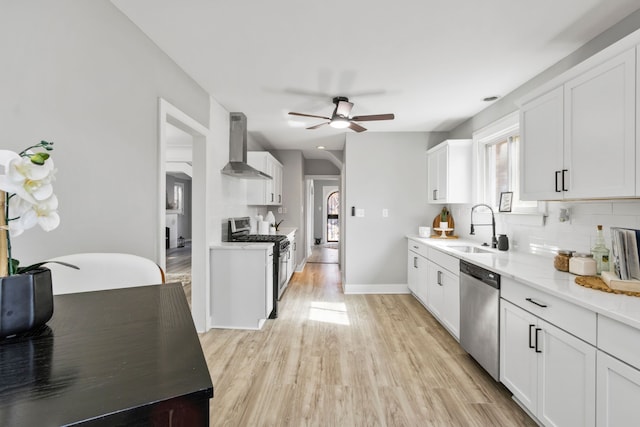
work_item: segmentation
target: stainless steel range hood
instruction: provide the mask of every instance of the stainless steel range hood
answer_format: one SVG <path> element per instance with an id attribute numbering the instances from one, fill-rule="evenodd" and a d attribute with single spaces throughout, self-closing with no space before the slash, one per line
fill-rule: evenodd
<path id="1" fill-rule="evenodd" d="M 232 112 L 230 115 L 230 129 L 229 152 L 229 161 L 225 167 L 221 170 L 222 173 L 231 176 L 244 179 L 272 179 L 272 177 L 252 167 L 247 164 L 247 119 L 244 113 L 238 112 Z"/>

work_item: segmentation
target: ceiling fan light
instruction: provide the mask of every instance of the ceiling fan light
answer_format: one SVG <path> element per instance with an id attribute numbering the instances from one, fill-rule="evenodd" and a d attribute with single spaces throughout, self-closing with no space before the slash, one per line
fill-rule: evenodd
<path id="1" fill-rule="evenodd" d="M 331 127 L 338 129 L 344 129 L 348 127 L 349 127 L 350 122 L 346 119 L 344 118 L 339 117 L 332 119 L 329 123 Z"/>

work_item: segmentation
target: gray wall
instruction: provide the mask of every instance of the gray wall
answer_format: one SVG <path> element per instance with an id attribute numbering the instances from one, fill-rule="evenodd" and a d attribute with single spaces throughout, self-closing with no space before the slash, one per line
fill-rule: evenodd
<path id="1" fill-rule="evenodd" d="M 407 285 L 406 259 L 406 234 L 417 234 L 418 225 L 430 224 L 440 207 L 426 204 L 427 176 L 426 153 L 427 148 L 445 139 L 446 134 L 417 132 L 389 133 L 347 134 L 345 149 L 345 163 L 344 174 L 345 196 L 344 253 L 343 275 L 346 291 L 352 285 L 368 285 L 371 289 L 379 285 Z M 365 210 L 365 217 L 351 217 L 351 206 Z M 382 208 L 389 208 L 389 217 L 382 218 Z"/>
<path id="2" fill-rule="evenodd" d="M 159 215 L 158 100 L 161 96 L 204 125 L 209 124 L 209 95 L 107 0 L 82 1 L 66 0 L 43 1 L 3 2 L 0 17 L 0 50 L 2 54 L 0 115 L 3 119 L 1 148 L 18 151 L 42 139 L 55 141 L 54 159 L 57 172 L 54 190 L 59 199 L 60 227 L 48 233 L 34 228 L 13 240 L 14 255 L 25 263 L 74 252 L 108 251 L 128 252 L 155 259 Z"/>
<path id="3" fill-rule="evenodd" d="M 331 187 L 337 187 L 339 190 L 340 182 L 337 178 L 336 180 L 314 180 L 314 233 L 313 238 L 323 238 L 323 208 L 325 204 L 323 188 L 326 186 Z"/>
<path id="4" fill-rule="evenodd" d="M 324 159 L 304 159 L 304 173 L 307 175 L 340 175 L 340 170 L 331 161 Z"/>
<path id="5" fill-rule="evenodd" d="M 620 22 L 602 33 L 574 52 L 535 77 L 503 97 L 492 105 L 450 131 L 449 138 L 453 139 L 460 138 L 470 138 L 473 132 L 520 108 L 516 105 L 517 100 L 539 86 L 564 72 L 608 46 L 621 39 L 640 28 L 640 9 L 625 18 Z"/>

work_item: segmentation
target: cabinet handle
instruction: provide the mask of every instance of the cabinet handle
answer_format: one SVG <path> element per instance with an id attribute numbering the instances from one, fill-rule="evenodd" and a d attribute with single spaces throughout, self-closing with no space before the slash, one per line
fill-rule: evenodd
<path id="1" fill-rule="evenodd" d="M 282 203 L 282 197 L 283 196 L 279 195 L 278 202 L 281 203 Z"/>
<path id="2" fill-rule="evenodd" d="M 562 191 L 567 192 L 565 191 L 569 191 L 568 190 L 565 185 L 565 180 L 566 172 L 568 172 L 568 170 L 567 169 L 563 169 L 562 172 Z"/>
<path id="3" fill-rule="evenodd" d="M 441 270 L 440 272 L 439 270 L 437 273 L 437 284 L 441 286 L 443 286 L 441 278 L 442 274 Z"/>
<path id="4" fill-rule="evenodd" d="M 419 247 L 414 245 L 413 248 L 417 250 L 418 248 L 419 250 Z"/>
<path id="5" fill-rule="evenodd" d="M 437 191 L 435 188 L 433 191 L 433 200 L 437 200 Z"/>
<path id="6" fill-rule="evenodd" d="M 274 193 L 271 193 L 271 202 L 274 202 Z"/>
<path id="7" fill-rule="evenodd" d="M 294 242 L 293 246 L 293 250 L 296 251 L 297 249 L 297 242 Z"/>
<path id="8" fill-rule="evenodd" d="M 558 186 L 559 178 L 560 173 L 561 175 L 561 171 L 555 171 L 555 192 L 561 192 L 561 191 Z"/>
<path id="9" fill-rule="evenodd" d="M 546 304 L 542 303 L 540 303 L 536 301 L 531 298 L 526 298 L 526 302 L 527 301 L 542 308 L 547 308 L 548 306 Z"/>
<path id="10" fill-rule="evenodd" d="M 538 346 L 539 342 L 539 336 L 538 332 L 542 331 L 541 330 L 540 328 L 536 328 L 535 331 L 535 352 L 538 353 L 542 353 Z"/>
<path id="11" fill-rule="evenodd" d="M 417 257 L 414 257 L 414 268 L 418 268 L 417 261 Z"/>
<path id="12" fill-rule="evenodd" d="M 529 347 L 530 349 L 534 349 L 535 348 L 533 344 L 532 343 L 532 328 L 536 327 L 535 326 L 534 324 L 530 324 L 529 327 Z"/>

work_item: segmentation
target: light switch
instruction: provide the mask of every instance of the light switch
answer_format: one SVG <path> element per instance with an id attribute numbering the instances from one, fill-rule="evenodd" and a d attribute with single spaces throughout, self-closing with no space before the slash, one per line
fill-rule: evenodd
<path id="1" fill-rule="evenodd" d="M 365 210 L 363 209 L 356 209 L 356 217 L 365 217 Z"/>
<path id="2" fill-rule="evenodd" d="M 282 214 L 283 212 L 283 208 L 281 207 L 278 208 L 278 213 Z"/>
<path id="3" fill-rule="evenodd" d="M 389 210 L 385 208 L 383 209 L 382 210 L 382 217 L 386 217 L 385 218 L 389 216 Z"/>

